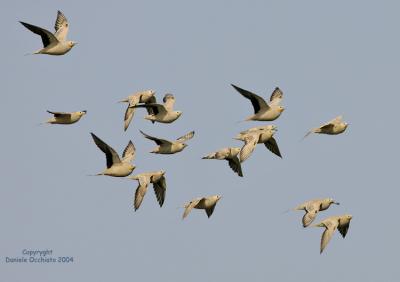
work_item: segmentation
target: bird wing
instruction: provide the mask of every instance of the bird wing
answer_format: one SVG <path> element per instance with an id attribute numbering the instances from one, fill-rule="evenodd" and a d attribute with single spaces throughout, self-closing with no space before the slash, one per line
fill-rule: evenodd
<path id="1" fill-rule="evenodd" d="M 32 32 L 40 36 L 41 36 L 43 47 L 46 47 L 51 44 L 55 44 L 59 42 L 57 38 L 50 32 L 47 30 L 40 27 L 36 26 L 20 21 L 20 23 Z"/>
<path id="2" fill-rule="evenodd" d="M 309 211 L 307 210 L 302 219 L 303 227 L 306 227 L 310 225 L 315 219 L 318 211 L 312 210 L 313 211 Z"/>
<path id="3" fill-rule="evenodd" d="M 153 141 L 158 145 L 160 146 L 163 145 L 172 145 L 172 142 L 169 141 L 164 139 L 160 139 L 146 134 L 142 131 L 140 131 L 145 137 L 146 138 Z"/>
<path id="4" fill-rule="evenodd" d="M 266 109 L 270 108 L 263 98 L 251 92 L 231 84 L 240 94 L 250 100 L 253 106 L 255 114 L 260 111 L 261 108 Z"/>
<path id="5" fill-rule="evenodd" d="M 95 143 L 99 149 L 105 153 L 107 162 L 107 168 L 110 168 L 113 164 L 120 163 L 121 161 L 118 155 L 114 149 L 108 145 L 94 134 L 92 132 L 91 135 Z"/>
<path id="6" fill-rule="evenodd" d="M 329 131 L 333 129 L 334 125 L 333 123 L 329 123 L 327 124 L 326 124 L 320 127 L 321 130 L 325 130 Z"/>
<path id="7" fill-rule="evenodd" d="M 47 110 L 47 112 L 54 115 L 54 117 L 71 117 L 71 113 L 63 112 L 55 112 Z"/>
<path id="8" fill-rule="evenodd" d="M 257 144 L 259 135 L 257 134 L 248 134 L 244 139 L 245 144 L 244 145 L 241 149 L 240 153 L 239 154 L 240 157 L 239 158 L 241 163 L 248 159 L 254 150 Z"/>
<path id="9" fill-rule="evenodd" d="M 54 28 L 55 28 L 55 37 L 60 41 L 65 41 L 68 33 L 69 25 L 67 20 L 63 13 L 61 11 L 57 11 L 57 16 Z"/>
<path id="10" fill-rule="evenodd" d="M 210 207 L 205 209 L 206 213 L 208 217 L 208 218 L 212 215 L 216 205 L 216 203 Z"/>
<path id="11" fill-rule="evenodd" d="M 243 177 L 243 175 L 241 165 L 239 160 L 237 156 L 234 157 L 229 159 L 228 158 L 228 163 L 231 169 L 235 172 L 241 177 Z"/>
<path id="12" fill-rule="evenodd" d="M 308 226 L 314 221 L 319 210 L 319 205 L 315 202 L 311 202 L 311 201 L 306 204 L 305 209 L 306 213 L 304 215 L 302 219 L 303 227 L 307 227 Z"/>
<path id="13" fill-rule="evenodd" d="M 273 153 L 281 158 L 282 158 L 282 156 L 280 152 L 279 148 L 276 141 L 272 136 L 271 138 L 267 140 L 264 144 L 268 150 L 269 150 Z"/>
<path id="14" fill-rule="evenodd" d="M 152 103 L 147 103 L 149 104 L 142 104 L 133 106 L 136 108 L 140 108 L 139 107 L 148 109 L 151 108 L 155 116 L 156 115 L 160 113 L 165 114 L 167 113 L 167 111 L 164 105 Z"/>
<path id="15" fill-rule="evenodd" d="M 280 104 L 280 103 L 283 98 L 283 93 L 280 89 L 279 87 L 276 87 L 272 93 L 270 97 L 270 105 L 276 105 Z"/>
<path id="16" fill-rule="evenodd" d="M 148 185 L 149 183 L 147 177 L 143 176 L 139 176 L 139 179 L 138 177 L 139 184 L 136 190 L 135 194 L 134 203 L 134 207 L 135 211 L 139 208 L 142 202 L 147 191 Z"/>
<path id="17" fill-rule="evenodd" d="M 157 103 L 156 98 L 155 96 L 151 96 L 145 103 L 146 104 L 155 104 Z M 155 108 L 149 107 L 147 109 L 148 114 L 151 115 L 155 115 L 159 112 L 156 113 L 154 109 Z M 153 123 L 155 122 L 153 121 L 152 121 Z"/>
<path id="18" fill-rule="evenodd" d="M 129 126 L 134 115 L 135 108 L 133 107 L 128 106 L 125 112 L 124 119 L 124 131 L 126 131 Z"/>
<path id="19" fill-rule="evenodd" d="M 157 182 L 153 183 L 153 186 L 156 197 L 161 208 L 163 204 L 165 199 L 166 189 L 166 181 L 164 176 L 162 176 Z"/>
<path id="20" fill-rule="evenodd" d="M 339 224 L 338 229 L 343 238 L 345 238 L 346 235 L 348 231 L 350 222 L 346 223 L 348 224 Z"/>
<path id="21" fill-rule="evenodd" d="M 177 140 L 177 141 L 182 143 L 188 140 L 192 139 L 195 133 L 196 132 L 192 131 L 188 133 L 183 136 L 179 137 Z"/>
<path id="22" fill-rule="evenodd" d="M 175 99 L 173 95 L 171 94 L 166 94 L 163 99 L 163 100 L 165 107 L 168 111 L 172 111 L 174 107 L 175 101 Z"/>
<path id="23" fill-rule="evenodd" d="M 136 150 L 134 145 L 131 140 L 126 147 L 123 152 L 122 157 L 122 162 L 129 163 L 135 158 L 135 154 Z"/>
<path id="24" fill-rule="evenodd" d="M 200 202 L 201 198 L 196 198 L 198 199 L 194 199 L 185 205 L 185 210 L 183 214 L 182 219 L 184 219 L 196 205 Z"/>
<path id="25" fill-rule="evenodd" d="M 326 228 L 322 235 L 321 240 L 320 248 L 320 252 L 321 254 L 331 239 L 333 234 L 336 229 L 338 225 L 338 221 L 336 220 L 331 220 L 324 223 L 323 223 Z"/>
<path id="26" fill-rule="evenodd" d="M 330 123 L 335 124 L 343 122 L 343 116 L 341 115 L 339 116 L 338 116 L 329 122 Z"/>

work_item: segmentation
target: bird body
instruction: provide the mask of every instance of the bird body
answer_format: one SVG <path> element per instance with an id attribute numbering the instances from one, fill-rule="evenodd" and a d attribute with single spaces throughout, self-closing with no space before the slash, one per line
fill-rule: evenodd
<path id="1" fill-rule="evenodd" d="M 224 148 L 219 150 L 215 152 L 213 152 L 202 158 L 203 159 L 212 159 L 223 160 L 227 160 L 229 165 L 233 171 L 237 173 L 238 175 L 242 177 L 243 175 L 239 158 L 238 157 L 239 154 L 241 149 L 237 147 L 230 147 L 228 148 Z"/>
<path id="2" fill-rule="evenodd" d="M 104 175 L 116 177 L 124 177 L 130 175 L 135 168 L 135 166 L 130 163 L 135 157 L 135 148 L 131 140 L 129 142 L 124 151 L 122 155 L 122 160 L 113 148 L 108 145 L 94 134 L 91 133 L 93 139 L 95 143 L 102 152 L 106 154 L 107 168 L 102 172 L 96 175 Z"/>
<path id="3" fill-rule="evenodd" d="M 54 34 L 47 30 L 40 27 L 36 26 L 20 21 L 21 24 L 32 32 L 42 37 L 43 48 L 33 53 L 34 54 L 62 55 L 63 55 L 70 51 L 77 43 L 73 41 L 68 41 L 66 40 L 69 28 L 69 24 L 66 18 L 62 12 L 58 10 L 55 26 L 55 32 Z"/>
<path id="4" fill-rule="evenodd" d="M 327 198 L 323 199 L 316 199 L 305 202 L 296 207 L 295 210 L 303 210 L 306 212 L 303 217 L 302 219 L 303 227 L 306 227 L 310 225 L 314 220 L 315 219 L 318 212 L 323 211 L 327 209 L 333 204 L 340 205 L 331 198 Z"/>
<path id="5" fill-rule="evenodd" d="M 250 100 L 253 106 L 254 110 L 254 114 L 245 119 L 245 121 L 272 121 L 278 118 L 284 110 L 284 107 L 280 106 L 280 103 L 283 97 L 283 93 L 277 86 L 271 95 L 270 99 L 270 103 L 268 103 L 261 97 L 247 90 L 241 88 L 232 84 L 231 84 L 241 95 Z"/>
<path id="6" fill-rule="evenodd" d="M 59 112 L 47 111 L 48 113 L 53 114 L 53 117 L 47 120 L 46 123 L 55 124 L 72 124 L 78 122 L 81 118 L 81 117 L 87 113 L 87 111 L 69 112 L 71 113 L 63 112 Z"/>
<path id="7" fill-rule="evenodd" d="M 330 121 L 319 127 L 310 130 L 304 137 L 304 138 L 311 134 L 312 133 L 322 134 L 333 135 L 337 135 L 342 133 L 347 129 L 348 125 L 348 123 L 344 122 L 342 118 L 342 116 L 339 116 L 334 119 Z"/>
<path id="8" fill-rule="evenodd" d="M 152 183 L 160 208 L 164 204 L 166 190 L 165 171 L 161 170 L 159 171 L 142 173 L 137 175 L 128 177 L 129 179 L 138 180 L 139 184 L 137 188 L 135 193 L 134 206 L 135 212 L 139 208 L 143 200 L 148 188 L 148 184 Z"/>
<path id="9" fill-rule="evenodd" d="M 152 109 L 152 112 L 145 116 L 144 118 L 153 122 L 166 123 L 171 123 L 178 119 L 181 116 L 182 112 L 180 111 L 175 111 L 173 110 L 175 102 L 175 97 L 171 94 L 166 94 L 163 99 L 164 104 L 150 103 L 139 105 L 133 106 L 136 108 L 141 108 L 143 107 L 147 109 Z"/>
<path id="10" fill-rule="evenodd" d="M 250 157 L 255 148 L 257 144 L 263 143 L 266 147 L 269 150 L 277 156 L 282 157 L 278 146 L 276 141 L 273 136 L 277 130 L 276 126 L 272 125 L 263 126 L 251 128 L 245 131 L 240 132 L 234 139 L 242 141 L 245 143 L 241 149 L 239 156 L 240 162 L 243 162 Z"/>
<path id="11" fill-rule="evenodd" d="M 146 138 L 155 142 L 158 146 L 151 151 L 151 153 L 162 154 L 174 154 L 180 152 L 186 147 L 187 147 L 187 144 L 183 142 L 191 139 L 194 135 L 194 131 L 192 131 L 174 141 L 170 141 L 168 140 L 162 139 L 148 135 L 144 132 L 140 131 L 145 137 Z"/>
<path id="12" fill-rule="evenodd" d="M 120 101 L 120 103 L 128 103 L 127 109 L 126 109 L 124 117 L 124 130 L 126 131 L 129 126 L 134 115 L 135 110 L 135 106 L 141 103 L 149 104 L 150 103 L 156 103 L 155 92 L 152 90 L 146 90 L 144 91 L 140 91 L 135 93 Z M 148 109 L 147 109 L 149 114 L 153 114 L 153 110 L 150 108 Z"/>
<path id="13" fill-rule="evenodd" d="M 198 209 L 203 209 L 205 210 L 208 217 L 210 217 L 212 214 L 218 201 L 221 199 L 221 195 L 215 195 L 211 196 L 199 198 L 196 198 L 192 200 L 184 205 L 185 210 L 182 219 L 184 219 L 190 212 L 193 208 Z"/>
<path id="14" fill-rule="evenodd" d="M 320 248 L 320 252 L 321 254 L 331 239 L 333 234 L 336 229 L 338 229 L 344 239 L 348 231 L 350 222 L 352 218 L 352 215 L 346 214 L 347 215 L 337 216 L 332 216 L 322 221 L 318 224 L 314 225 L 314 227 L 322 227 L 326 228 L 322 235 L 321 239 Z"/>

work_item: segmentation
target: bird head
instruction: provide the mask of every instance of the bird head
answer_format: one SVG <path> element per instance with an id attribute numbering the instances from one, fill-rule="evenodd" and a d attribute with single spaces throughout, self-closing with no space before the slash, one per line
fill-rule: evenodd
<path id="1" fill-rule="evenodd" d="M 285 108 L 281 106 L 278 106 L 278 110 L 281 114 L 285 109 Z"/>
<path id="2" fill-rule="evenodd" d="M 335 202 L 333 198 L 329 198 L 328 200 L 329 204 L 333 204 L 340 205 L 340 203 L 339 202 Z"/>
<path id="3" fill-rule="evenodd" d="M 128 165 L 129 169 L 129 170 L 133 171 L 136 167 L 136 166 L 129 163 Z"/>
<path id="4" fill-rule="evenodd" d="M 85 115 L 87 112 L 85 109 L 84 111 L 80 111 L 79 114 L 81 116 Z"/>
<path id="5" fill-rule="evenodd" d="M 74 47 L 77 43 L 78 44 L 77 42 L 73 41 L 68 41 L 67 43 L 70 48 Z"/>
<path id="6" fill-rule="evenodd" d="M 179 118 L 182 114 L 182 111 L 175 111 L 175 112 Z"/>
<path id="7" fill-rule="evenodd" d="M 348 214 L 347 213 L 344 217 L 349 220 L 353 219 L 352 218 L 352 215 Z"/>

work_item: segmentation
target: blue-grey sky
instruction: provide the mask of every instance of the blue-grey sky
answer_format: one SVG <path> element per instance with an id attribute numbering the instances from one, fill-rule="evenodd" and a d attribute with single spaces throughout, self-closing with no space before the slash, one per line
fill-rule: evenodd
<path id="1" fill-rule="evenodd" d="M 1 5 L 0 16 L 2 42 L 0 71 L 2 100 L 0 104 L 2 163 L 0 182 L 0 280 L 12 282 L 27 281 L 244 281 L 307 281 L 314 279 L 325 281 L 394 281 L 400 274 L 398 260 L 400 231 L 397 204 L 400 194 L 397 189 L 398 125 L 400 42 L 398 35 L 400 3 L 395 1 L 124 1 L 9 1 Z M 230 82 L 267 97 L 277 85 L 283 90 L 285 111 L 274 123 L 280 131 L 275 135 L 284 159 L 279 159 L 260 145 L 243 165 L 244 178 L 237 177 L 224 162 L 200 160 L 202 156 L 219 148 L 242 144 L 232 139 L 239 131 L 263 123 L 257 122 L 236 123 L 252 113 L 252 105 L 231 87 Z M 87 177 L 104 169 L 105 157 L 92 141 L 89 132 L 93 132 L 119 152 L 132 140 L 137 149 L 135 174 L 151 170 L 166 169 L 168 190 L 164 206 L 160 210 L 151 187 L 140 209 L 134 213 L 133 196 L 137 185 L 136 181 L 107 177 Z M 342 204 L 318 215 L 318 219 L 350 212 L 354 218 L 344 241 L 337 232 L 323 254 L 318 254 L 322 228 L 301 228 L 301 212 L 281 213 L 303 201 L 321 197 L 333 197 Z M 128 131 L 122 131 L 125 106 L 115 103 L 133 92 L 153 88 L 160 100 L 166 91 L 175 94 L 176 109 L 184 111 L 182 117 L 172 124 L 153 124 L 143 119 L 144 111 L 138 110 Z M 20 20 L 52 30 L 58 8 L 62 10 L 70 22 L 69 39 L 80 42 L 67 55 L 57 57 L 43 55 L 23 56 L 41 47 L 41 40 L 17 22 Z M 139 129 L 155 136 L 174 139 L 194 129 L 197 133 L 183 152 L 169 156 L 148 154 L 155 144 L 141 137 Z M 67 264 L 29 264 L 5 263 L 5 257 L 20 257 L 23 249 L 52 249 L 54 256 L 74 256 L 74 262 Z M 201 210 L 195 210 L 182 222 L 180 205 L 191 198 L 213 194 L 223 194 L 210 220 Z M 300 143 L 301 138 L 310 129 L 340 114 L 351 124 L 346 132 L 338 136 L 312 136 Z M 88 110 L 88 114 L 78 123 L 71 126 L 38 126 L 49 117 L 45 110 L 66 111 Z"/>

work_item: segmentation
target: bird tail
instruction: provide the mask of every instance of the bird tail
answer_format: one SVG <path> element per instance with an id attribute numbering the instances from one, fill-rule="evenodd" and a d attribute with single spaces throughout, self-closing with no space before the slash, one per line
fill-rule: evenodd
<path id="1" fill-rule="evenodd" d="M 312 133 L 314 133 L 314 130 L 316 129 L 313 129 L 311 130 L 305 134 L 305 136 L 299 141 L 302 141 Z"/>
<path id="2" fill-rule="evenodd" d="M 97 174 L 89 174 L 85 176 L 100 176 L 105 175 L 103 173 L 99 173 Z"/>
<path id="3" fill-rule="evenodd" d="M 215 153 L 211 153 L 207 155 L 203 157 L 201 158 L 203 159 L 215 159 L 216 158 Z"/>
<path id="4" fill-rule="evenodd" d="M 292 209 L 288 209 L 282 212 L 281 214 L 285 214 L 291 211 L 296 211 L 301 209 L 295 208 L 290 208 Z"/>
<path id="5" fill-rule="evenodd" d="M 47 125 L 51 123 L 49 121 L 45 121 L 47 122 L 44 122 L 36 124 L 38 126 Z"/>
<path id="6" fill-rule="evenodd" d="M 121 100 L 116 103 L 128 103 L 129 101 L 129 99 L 127 98 L 123 99 L 125 100 Z"/>

